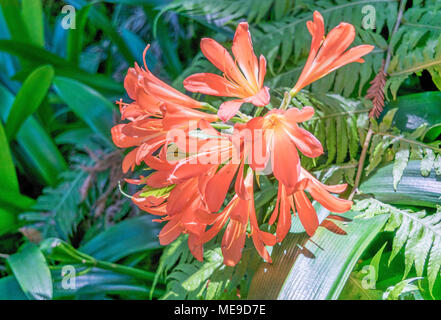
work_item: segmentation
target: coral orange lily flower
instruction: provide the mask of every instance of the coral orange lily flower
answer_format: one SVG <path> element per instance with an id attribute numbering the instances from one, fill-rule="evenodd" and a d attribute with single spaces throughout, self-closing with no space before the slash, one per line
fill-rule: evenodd
<path id="1" fill-rule="evenodd" d="M 134 68 L 129 68 L 127 75 L 124 81 L 124 86 L 130 98 L 136 101 L 138 105 L 143 107 L 150 111 L 150 113 L 159 113 L 161 104 L 172 104 L 189 108 L 201 108 L 202 104 L 173 88 L 158 78 L 148 69 L 145 57 L 150 45 L 147 45 L 143 53 L 144 69 L 139 67 L 136 62 Z"/>
<path id="2" fill-rule="evenodd" d="M 256 138 L 252 144 L 261 143 L 267 146 L 267 155 L 266 159 L 271 161 L 272 170 L 277 180 L 289 188 L 293 188 L 297 184 L 301 167 L 297 148 L 306 156 L 312 158 L 320 156 L 323 152 L 323 148 L 319 140 L 306 130 L 298 126 L 298 123 L 303 122 L 311 118 L 314 114 L 314 109 L 311 107 L 305 107 L 301 110 L 295 108 L 291 108 L 287 110 L 274 109 L 269 112 L 263 117 L 258 117 L 253 119 L 248 122 L 247 126 L 252 132 L 263 131 L 262 138 L 263 142 Z M 252 167 L 255 166 L 255 161 L 250 161 Z M 258 146 L 254 146 L 254 151 L 261 148 Z"/>
<path id="3" fill-rule="evenodd" d="M 314 177 L 305 169 L 301 168 L 299 181 L 295 188 L 291 189 L 279 183 L 278 195 L 275 209 L 268 224 L 272 225 L 276 220 L 278 221 L 276 233 L 278 242 L 282 241 L 289 231 L 291 226 L 291 209 L 294 213 L 297 211 L 299 218 L 305 230 L 309 236 L 313 235 L 319 225 L 319 221 L 315 209 L 306 195 L 304 191 L 308 192 L 314 200 L 318 201 L 321 205 L 330 211 L 336 213 L 343 213 L 349 211 L 352 205 L 352 201 L 335 197 L 329 193 L 342 193 L 346 188 L 347 184 L 333 185 L 327 185 L 323 184 Z"/>
<path id="4" fill-rule="evenodd" d="M 369 45 L 360 45 L 345 51 L 351 44 L 354 40 L 355 36 L 355 29 L 353 25 L 343 22 L 331 30 L 325 38 L 324 35 L 324 21 L 322 16 L 317 10 L 313 14 L 313 21 L 307 21 L 307 27 L 312 37 L 311 48 L 308 58 L 301 74 L 295 86 L 291 91 L 292 96 L 306 86 L 330 73 L 338 68 L 350 63 L 355 62 L 363 63 L 364 61 L 361 57 L 367 54 L 373 50 L 375 46 Z"/>
<path id="5" fill-rule="evenodd" d="M 210 95 L 232 97 L 237 97 L 238 99 L 225 102 L 220 106 L 218 115 L 221 120 L 227 121 L 237 113 L 243 103 L 247 102 L 259 107 L 263 107 L 269 103 L 270 99 L 269 89 L 263 85 L 266 72 L 266 59 L 261 55 L 258 61 L 253 49 L 248 23 L 243 22 L 238 25 L 233 42 L 232 50 L 238 65 L 235 62 L 227 50 L 214 40 L 207 38 L 202 39 L 201 44 L 201 50 L 210 62 L 223 72 L 224 76 L 221 76 L 209 73 L 201 73 L 192 75 L 184 80 L 184 87 L 191 92 L 197 92 Z"/>
<path id="6" fill-rule="evenodd" d="M 273 246 L 276 242 L 276 237 L 272 234 L 260 230 L 257 221 L 254 203 L 253 182 L 253 171 L 249 170 L 244 180 L 244 184 L 247 192 L 250 196 L 248 200 L 242 199 L 236 194 L 230 202 L 220 214 L 214 214 L 204 213 L 201 209 L 199 212 L 200 219 L 207 224 L 212 224 L 211 228 L 201 236 L 202 242 L 208 242 L 220 232 L 224 225 L 228 224 L 225 230 L 222 242 L 222 251 L 224 258 L 224 264 L 228 266 L 235 266 L 240 260 L 245 242 L 248 222 L 250 224 L 251 230 L 251 235 L 255 248 L 263 259 L 268 262 L 272 262 L 270 255 L 265 246 Z"/>

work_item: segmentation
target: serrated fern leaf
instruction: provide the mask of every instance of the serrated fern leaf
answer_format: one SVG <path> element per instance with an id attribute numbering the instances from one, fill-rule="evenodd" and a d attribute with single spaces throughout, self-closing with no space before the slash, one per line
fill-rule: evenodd
<path id="1" fill-rule="evenodd" d="M 71 235 L 74 229 L 81 220 L 82 216 L 78 206 L 81 201 L 81 196 L 79 191 L 87 176 L 87 173 L 83 171 L 68 171 L 62 174 L 60 178 L 62 182 L 55 188 L 50 187 L 43 190 L 43 194 L 38 198 L 32 212 L 28 212 L 21 214 L 21 218 L 30 223 L 34 223 L 35 227 L 41 231 L 44 237 L 53 236 L 57 236 L 66 239 Z"/>
<path id="2" fill-rule="evenodd" d="M 384 228 L 386 232 L 396 230 L 392 246 L 392 251 L 389 262 L 393 260 L 400 251 L 404 248 L 405 263 L 404 278 L 408 275 L 414 265 L 418 277 L 422 276 L 427 262 L 427 274 L 430 291 L 432 290 L 436 279 L 440 273 L 441 259 L 441 210 L 440 206 L 434 214 L 428 214 L 424 211 L 412 212 L 408 210 L 399 209 L 393 206 L 386 204 L 374 199 L 365 199 L 356 203 L 353 210 L 363 212 L 359 217 L 371 217 L 380 214 L 389 214 L 390 216 Z"/>

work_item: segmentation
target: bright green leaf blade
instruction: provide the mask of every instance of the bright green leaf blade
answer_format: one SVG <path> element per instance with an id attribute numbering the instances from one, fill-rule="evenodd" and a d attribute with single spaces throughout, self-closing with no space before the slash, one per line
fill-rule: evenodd
<path id="1" fill-rule="evenodd" d="M 51 85 L 54 75 L 54 69 L 50 66 L 46 65 L 38 68 L 30 74 L 23 84 L 20 90 L 17 94 L 7 119 L 5 129 L 9 141 L 12 141 L 15 137 L 21 126 L 26 119 L 37 110 L 47 93 Z"/>
<path id="2" fill-rule="evenodd" d="M 152 222 L 152 218 L 149 216 L 142 216 L 126 220 L 111 227 L 86 243 L 79 250 L 97 259 L 109 261 L 113 262 L 131 254 L 142 251 L 160 248 L 159 242 L 157 236 L 157 226 Z"/>
<path id="3" fill-rule="evenodd" d="M 110 147 L 113 145 L 110 135 L 110 130 L 113 124 L 112 118 L 113 110 L 114 110 L 113 105 L 98 92 L 87 86 L 74 80 L 60 77 L 55 77 L 54 84 L 56 91 L 62 100 L 72 109 L 74 113 L 93 129 L 96 133 L 109 142 Z"/>
<path id="4" fill-rule="evenodd" d="M 28 34 L 25 22 L 23 21 L 23 17 L 21 13 L 21 5 L 19 0 L 2 0 L 0 4 L 1 4 L 4 17 L 8 26 L 9 31 L 13 39 L 18 39 L 24 41 L 30 40 L 29 34 Z"/>
<path id="5" fill-rule="evenodd" d="M 1 162 L 0 171 L 0 175 L 2 178 L 2 188 L 13 191 L 19 192 L 19 187 L 18 183 L 17 176 L 11 154 L 8 141 L 2 124 L 0 122 L 0 164 Z"/>
<path id="6" fill-rule="evenodd" d="M 27 210 L 35 204 L 35 200 L 24 195 L 23 195 L 15 190 L 5 189 L 1 187 L 0 188 L 0 207 L 9 207 L 15 209 L 19 211 Z"/>
<path id="7" fill-rule="evenodd" d="M 3 209 L 5 208 L 0 207 L 0 235 L 2 235 L 8 232 L 10 232 L 14 229 L 16 229 L 16 214 L 8 210 Z"/>
<path id="8" fill-rule="evenodd" d="M 276 246 L 272 253 L 273 264 L 262 263 L 253 278 L 248 299 L 269 299 L 310 300 L 337 299 L 341 292 L 352 270 L 360 256 L 381 229 L 387 220 L 387 216 L 378 216 L 367 220 L 357 219 L 347 224 L 344 228 L 348 235 L 339 235 L 320 227 L 309 242 L 306 234 L 288 234 L 281 246 Z M 347 217 L 354 217 L 354 212 L 350 212 L 343 215 Z M 298 245 L 303 246 L 302 250 Z"/>
<path id="9" fill-rule="evenodd" d="M 30 37 L 31 42 L 36 45 L 43 47 L 45 42 L 44 35 L 43 12 L 42 4 L 42 0 L 22 0 L 22 15 L 25 26 Z"/>
<path id="10" fill-rule="evenodd" d="M 43 300 L 52 299 L 53 289 L 51 273 L 44 257 L 38 247 L 33 244 L 28 243 L 23 246 L 20 251 L 8 257 L 7 261 L 23 291 L 29 299 Z"/>
<path id="11" fill-rule="evenodd" d="M 17 148 L 14 148 L 14 154 L 34 179 L 36 177 L 46 184 L 55 185 L 58 181 L 57 176 L 67 168 L 67 164 L 52 139 L 32 115 L 22 125 L 16 137 L 18 144 Z M 14 99 L 14 97 L 7 89 L 0 85 L 0 117 L 5 120 L 11 109 Z"/>
<path id="12" fill-rule="evenodd" d="M 394 164 L 390 164 L 377 170 L 371 177 L 361 184 L 359 190 L 364 193 L 374 195 L 376 199 L 382 202 L 400 205 L 410 205 L 434 207 L 438 204 L 441 204 L 440 195 L 441 197 L 441 179 L 434 174 L 436 173 L 432 170 L 429 176 L 425 177 L 421 175 L 420 165 L 420 161 L 413 160 L 408 162 L 408 165 L 404 171 L 396 190 L 394 190 L 392 173 Z"/>

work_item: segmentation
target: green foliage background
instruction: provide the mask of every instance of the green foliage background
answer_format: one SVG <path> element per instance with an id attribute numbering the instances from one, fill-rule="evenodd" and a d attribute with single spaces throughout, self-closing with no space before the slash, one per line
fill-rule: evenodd
<path id="1" fill-rule="evenodd" d="M 441 210 L 441 139 L 441 2 L 434 0 L 395 1 L 391 0 L 114 0 L 104 1 L 0 0 L 0 206 L 0 299 L 413 299 L 441 299 Z M 286 89 L 293 86 L 309 53 L 310 37 L 305 26 L 315 9 L 323 14 L 328 31 L 342 21 L 354 24 L 357 34 L 354 45 L 371 44 L 376 47 L 363 64 L 350 64 L 316 82 L 298 94 L 290 103 L 295 107 L 313 105 L 317 115 L 304 126 L 319 138 L 327 152 L 317 159 L 302 158 L 302 164 L 324 182 L 354 185 L 357 167 L 369 127 L 373 132 L 354 210 L 341 216 L 334 215 L 317 206 L 322 225 L 312 239 L 308 239 L 296 217 L 289 235 L 282 245 L 272 248 L 273 265 L 264 264 L 247 241 L 241 262 L 234 268 L 223 266 L 219 236 L 206 245 L 204 262 L 197 262 L 189 252 L 184 235 L 164 249 L 157 241 L 159 225 L 151 222 L 152 217 L 139 211 L 125 195 L 134 193 L 136 188 L 124 184 L 121 171 L 122 151 L 116 149 L 110 138 L 110 129 L 120 116 L 114 101 L 127 98 L 122 84 L 127 68 L 135 62 L 142 63 L 142 53 L 147 43 L 152 44 L 146 63 L 155 74 L 182 90 L 182 80 L 192 73 L 216 71 L 198 50 L 201 37 L 212 37 L 229 47 L 237 22 L 245 20 L 249 22 L 256 52 L 268 59 L 267 85 L 271 87 L 272 105 L 278 107 Z M 363 97 L 387 56 L 386 108 L 378 121 L 367 117 L 373 103 Z M 256 209 L 263 228 L 267 228 L 268 215 L 274 207 L 277 185 L 263 176 L 256 194 Z M 67 12 L 61 12 L 66 4 L 75 8 L 75 29 L 63 29 Z M 366 12 L 373 10 L 375 21 L 366 21 Z M 401 9 L 403 14 L 400 26 L 393 30 Z M 214 105 L 220 105 L 219 97 L 206 97 Z M 375 29 L 366 28 L 366 23 L 374 23 Z"/>

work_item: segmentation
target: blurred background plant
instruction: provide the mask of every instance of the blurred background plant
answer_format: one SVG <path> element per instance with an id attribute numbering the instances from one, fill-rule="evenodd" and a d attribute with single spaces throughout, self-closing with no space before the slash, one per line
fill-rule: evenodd
<path id="1" fill-rule="evenodd" d="M 276 299 L 441 299 L 441 229 L 440 225 L 441 167 L 440 135 L 441 131 L 441 2 L 434 0 L 420 1 L 370 0 L 113 0 L 104 1 L 68 0 L 0 0 L 0 176 L 0 299 Z M 135 62 L 142 63 L 142 52 L 148 43 L 152 44 L 146 63 L 154 73 L 182 91 L 182 80 L 193 72 L 213 72 L 213 67 L 200 53 L 199 42 L 202 37 L 212 37 L 230 47 L 237 22 L 249 21 L 257 53 L 265 55 L 268 61 L 267 83 L 272 89 L 272 105 L 279 105 L 285 89 L 292 86 L 300 73 L 309 51 L 310 37 L 305 25 L 316 9 L 325 17 L 327 31 L 342 21 L 354 24 L 357 34 L 354 45 L 371 44 L 376 47 L 363 64 L 351 64 L 318 81 L 291 100 L 293 106 L 313 105 L 318 115 L 305 125 L 323 143 L 326 153 L 318 159 L 302 159 L 302 164 L 326 183 L 346 182 L 359 191 L 353 211 L 339 217 L 320 208 L 321 227 L 310 241 L 296 219 L 286 240 L 272 251 L 273 265 L 263 263 L 247 245 L 241 262 L 235 268 L 223 266 L 219 247 L 220 239 L 214 239 L 207 247 L 203 264 L 189 255 L 184 235 L 165 249 L 157 241 L 158 225 L 152 222 L 152 217 L 139 211 L 128 198 L 136 189 L 125 184 L 121 169 L 122 153 L 111 142 L 110 129 L 119 120 L 119 112 L 114 102 L 122 98 L 128 101 L 122 84 L 127 68 Z M 263 177 L 256 195 L 256 207 L 261 222 L 265 225 L 274 206 L 277 187 Z M 220 105 L 217 97 L 206 97 L 214 105 Z"/>

